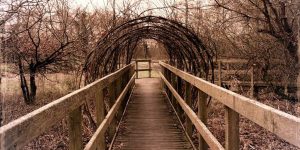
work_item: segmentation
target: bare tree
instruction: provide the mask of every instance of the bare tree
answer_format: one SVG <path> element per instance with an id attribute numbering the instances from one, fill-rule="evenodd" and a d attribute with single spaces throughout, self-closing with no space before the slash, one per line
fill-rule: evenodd
<path id="1" fill-rule="evenodd" d="M 70 59 L 66 57 L 72 55 L 72 51 L 70 46 L 75 40 L 70 38 L 70 27 L 69 25 L 71 21 L 66 3 L 60 1 L 56 1 L 52 3 L 46 1 L 44 2 L 40 2 L 33 6 L 27 6 L 22 8 L 19 12 L 16 23 L 11 26 L 11 31 L 9 41 L 9 47 L 13 50 L 17 57 L 16 63 L 19 69 L 21 87 L 24 99 L 27 104 L 33 104 L 35 101 L 37 88 L 36 83 L 36 78 L 37 74 L 43 75 L 48 72 L 55 72 L 67 67 L 71 67 Z M 26 76 L 29 72 L 29 87 Z"/>
<path id="2" fill-rule="evenodd" d="M 251 24 L 253 28 L 255 28 L 258 33 L 268 35 L 272 37 L 278 41 L 284 47 L 283 52 L 285 56 L 286 64 L 286 71 L 289 71 L 288 77 L 291 82 L 295 82 L 299 69 L 296 65 L 300 62 L 297 54 L 298 46 L 298 30 L 299 26 L 297 22 L 300 15 L 299 5 L 297 1 L 294 0 L 290 1 L 286 1 L 274 0 L 276 1 L 264 0 L 260 1 L 256 0 L 251 0 L 241 1 L 243 0 L 225 1 L 215 0 L 216 6 L 222 8 L 231 12 L 239 17 L 243 18 L 247 22 Z"/>

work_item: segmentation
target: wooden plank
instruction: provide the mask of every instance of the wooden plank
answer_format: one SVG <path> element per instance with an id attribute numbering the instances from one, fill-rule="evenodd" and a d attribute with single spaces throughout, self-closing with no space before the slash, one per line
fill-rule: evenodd
<path id="1" fill-rule="evenodd" d="M 90 140 L 85 147 L 84 150 L 94 150 L 97 148 L 99 139 L 102 137 L 109 126 L 113 119 L 121 104 L 124 99 L 124 98 L 129 90 L 133 85 L 135 80 L 135 75 L 137 74 L 134 74 L 131 78 L 130 80 L 120 95 L 117 99 L 116 101 L 107 114 L 105 118 L 97 129 L 95 133 L 93 135 Z"/>
<path id="2" fill-rule="evenodd" d="M 239 134 L 239 114 L 233 110 L 226 106 L 225 107 L 225 149 L 228 150 L 239 150 L 240 141 Z"/>
<path id="3" fill-rule="evenodd" d="M 192 106 L 191 91 L 191 87 L 190 83 L 186 82 L 185 85 L 185 100 L 188 106 L 190 107 Z M 188 117 L 187 115 L 186 118 L 186 131 L 189 137 L 192 138 L 193 130 L 193 126 L 191 121 Z"/>
<path id="4" fill-rule="evenodd" d="M 161 79 L 162 78 L 167 86 L 178 102 L 181 106 L 184 111 L 195 126 L 195 127 L 212 150 L 220 150 L 224 149 L 222 146 L 213 135 L 205 125 L 198 117 L 193 111 L 184 101 L 172 86 L 160 72 Z"/>
<path id="5" fill-rule="evenodd" d="M 251 72 L 250 77 L 250 97 L 253 98 L 254 98 L 254 67 L 252 66 L 251 65 L 250 74 Z"/>
<path id="6" fill-rule="evenodd" d="M 176 76 L 176 75 L 171 72 L 170 71 L 171 77 L 171 82 L 170 82 L 172 86 L 172 87 L 176 87 L 176 78 L 175 80 Z M 176 106 L 176 99 L 175 98 L 171 93 L 170 98 L 173 106 Z"/>
<path id="7" fill-rule="evenodd" d="M 105 111 L 103 110 L 105 110 L 104 101 L 103 93 L 103 89 L 100 89 L 99 92 L 94 93 L 96 94 L 95 103 L 96 120 L 97 127 L 99 127 L 101 123 L 104 119 L 105 115 Z M 104 134 L 99 138 L 98 149 L 103 150 L 107 147 L 106 146 Z"/>
<path id="8" fill-rule="evenodd" d="M 219 62 L 218 60 L 218 85 L 221 86 L 222 86 L 222 78 L 221 65 L 222 65 L 220 60 Z"/>
<path id="9" fill-rule="evenodd" d="M 151 71 L 153 69 L 147 68 L 143 69 L 139 69 L 135 71 Z"/>
<path id="10" fill-rule="evenodd" d="M 103 88 L 109 84 L 116 79 L 123 75 L 125 71 L 131 68 L 133 64 L 129 64 L 123 68 L 94 82 L 65 96 L 62 97 L 46 105 L 11 122 L 5 125 L 0 128 L 0 139 L 1 137 L 0 145 L 0 149 L 8 149 L 13 148 L 19 149 L 27 143 L 38 136 L 64 118 L 71 112 L 83 104 L 86 100 L 91 99 L 91 96 L 98 90 Z"/>
<path id="11" fill-rule="evenodd" d="M 152 72 L 151 60 L 149 62 L 149 78 L 151 78 L 151 70 Z"/>
<path id="12" fill-rule="evenodd" d="M 139 69 L 138 66 L 138 62 L 137 60 L 135 65 L 136 69 L 135 68 L 136 75 L 137 80 L 138 78 L 138 73 Z"/>
<path id="13" fill-rule="evenodd" d="M 118 85 L 116 84 L 116 80 L 115 82 L 111 83 L 108 88 L 109 90 L 109 106 L 111 110 L 112 108 L 112 107 L 115 103 L 117 96 L 117 87 Z M 115 134 L 117 125 L 116 117 L 114 115 L 112 118 L 112 122 L 110 124 L 108 134 L 108 139 L 110 142 L 113 138 Z"/>
<path id="14" fill-rule="evenodd" d="M 203 122 L 204 125 L 207 125 L 207 105 L 206 107 L 207 101 L 207 94 L 201 91 L 198 91 L 198 115 L 199 119 Z M 207 150 L 207 148 L 208 148 L 206 143 L 202 136 L 200 134 L 198 135 L 199 139 L 199 150 Z"/>
<path id="15" fill-rule="evenodd" d="M 263 87 L 272 86 L 270 85 L 275 86 L 280 86 L 284 87 L 285 85 L 285 83 L 283 82 L 269 82 L 269 83 L 262 81 L 254 81 L 254 85 L 257 87 Z M 247 86 L 251 87 L 251 81 L 243 81 L 238 84 L 241 86 Z M 296 83 L 292 83 L 288 84 L 288 87 L 296 88 L 297 87 Z M 231 85 L 229 84 L 233 81 L 224 81 L 223 79 L 222 83 L 224 84 Z M 219 81 L 214 81 L 217 82 Z"/>
<path id="16" fill-rule="evenodd" d="M 148 62 L 152 60 L 150 59 L 136 59 L 132 61 L 143 62 Z"/>
<path id="17" fill-rule="evenodd" d="M 182 87 L 182 79 L 180 77 L 176 76 L 177 81 L 176 84 L 176 90 L 180 95 L 181 97 L 182 95 L 182 91 L 181 93 Z M 179 117 L 181 122 L 182 122 L 183 118 L 183 112 L 179 104 L 176 102 L 175 105 L 176 103 L 175 108 L 177 113 Z"/>
<path id="18" fill-rule="evenodd" d="M 127 106 L 125 114 L 121 124 L 113 146 L 112 150 L 169 150 L 189 150 L 193 149 L 193 148 L 189 141 L 186 139 L 182 129 L 178 126 L 180 123 L 175 117 L 174 113 L 169 112 L 174 110 L 172 106 L 170 106 L 170 102 L 165 94 L 159 89 L 160 83 L 160 79 L 156 78 L 145 78 L 136 81 L 136 85 L 131 97 L 129 105 Z"/>
<path id="19" fill-rule="evenodd" d="M 300 148 L 300 118 L 297 117 L 278 110 L 266 105 L 228 90 L 211 83 L 200 78 L 187 73 L 162 62 L 160 64 L 196 87 L 214 98 L 225 105 L 257 124 L 271 132 L 277 135 L 286 141 Z"/>
<path id="20" fill-rule="evenodd" d="M 83 145 L 82 138 L 82 120 L 81 107 L 76 108 L 74 111 L 70 113 L 69 118 L 69 142 L 69 149 L 72 150 L 81 150 L 82 148 L 82 143 Z"/>

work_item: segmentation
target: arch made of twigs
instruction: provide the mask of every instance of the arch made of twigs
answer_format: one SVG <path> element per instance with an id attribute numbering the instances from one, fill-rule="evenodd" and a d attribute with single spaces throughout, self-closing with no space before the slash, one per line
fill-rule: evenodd
<path id="1" fill-rule="evenodd" d="M 189 72 L 200 77 L 213 81 L 213 52 L 207 50 L 202 42 L 192 30 L 185 27 L 179 22 L 161 17 L 155 16 L 146 16 L 130 20 L 108 31 L 106 35 L 98 41 L 97 45 L 93 51 L 88 56 L 84 68 L 86 83 L 89 83 L 103 76 L 116 70 L 118 63 L 129 64 L 131 61 L 137 45 L 142 39 L 153 39 L 163 44 L 169 57 L 169 63 L 176 65 L 181 69 L 185 69 Z M 212 76 L 209 76 L 209 71 L 212 75 Z"/>

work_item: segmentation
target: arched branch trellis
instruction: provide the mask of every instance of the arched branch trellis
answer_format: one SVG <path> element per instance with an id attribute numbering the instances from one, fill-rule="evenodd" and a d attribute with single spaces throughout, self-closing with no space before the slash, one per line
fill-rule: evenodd
<path id="1" fill-rule="evenodd" d="M 187 71 L 204 78 L 213 81 L 213 58 L 212 55 L 214 53 L 207 50 L 202 42 L 192 30 L 185 27 L 179 22 L 161 17 L 153 16 L 145 16 L 128 21 L 110 30 L 103 38 L 99 40 L 95 49 L 88 55 L 84 68 L 86 83 L 90 83 L 100 77 L 116 70 L 118 62 L 123 61 L 122 63 L 129 64 L 136 49 L 135 48 L 141 39 L 153 39 L 163 44 L 169 56 L 169 62 L 174 65 L 175 62 L 186 69 Z M 209 71 L 212 75 L 209 79 Z"/>

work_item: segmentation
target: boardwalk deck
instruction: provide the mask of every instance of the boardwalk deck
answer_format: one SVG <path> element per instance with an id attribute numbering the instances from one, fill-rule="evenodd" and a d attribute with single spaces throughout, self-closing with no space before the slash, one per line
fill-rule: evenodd
<path id="1" fill-rule="evenodd" d="M 121 149 L 124 150 L 161 150 L 165 149 L 170 150 L 192 149 L 191 145 L 187 139 L 176 117 L 171 109 L 169 104 L 165 96 L 162 92 L 160 86 L 160 80 L 157 78 L 147 78 L 145 79 L 140 79 L 136 80 L 136 86 L 134 90 L 133 94 L 126 111 L 123 119 L 118 133 L 112 149 L 117 150 Z"/>

